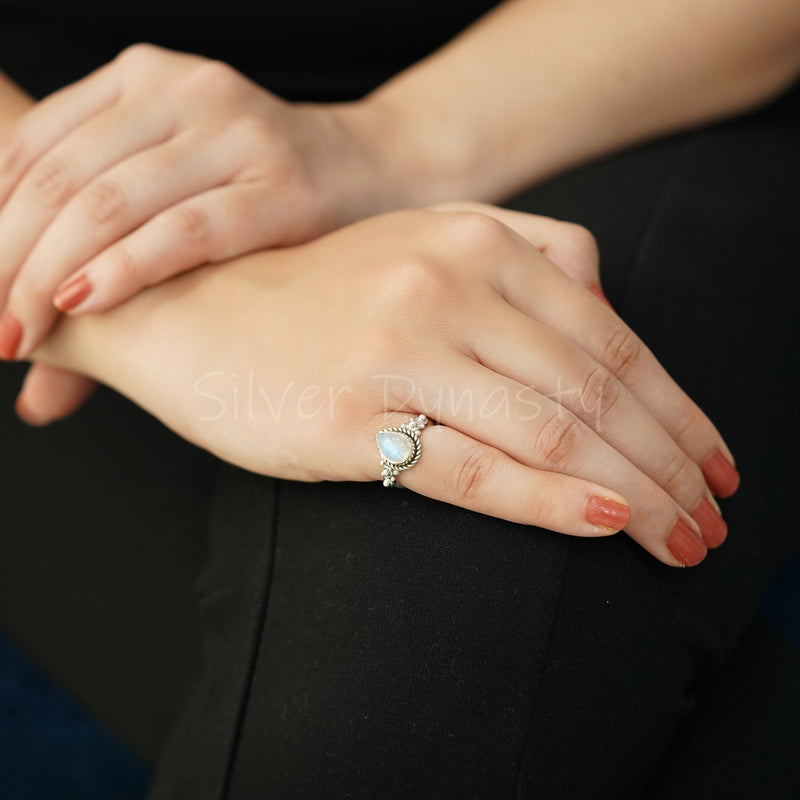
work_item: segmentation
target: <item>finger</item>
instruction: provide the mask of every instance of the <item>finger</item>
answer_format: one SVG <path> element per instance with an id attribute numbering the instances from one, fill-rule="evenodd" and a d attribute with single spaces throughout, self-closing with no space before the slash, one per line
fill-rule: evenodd
<path id="1" fill-rule="evenodd" d="M 55 302 L 60 310 L 75 314 L 95 312 L 111 308 L 146 287 L 154 285 L 182 272 L 209 262 L 216 262 L 260 248 L 279 244 L 291 210 L 277 203 L 269 204 L 263 202 L 263 189 L 254 185 L 232 185 L 201 193 L 162 212 L 128 236 L 112 245 L 93 259 L 59 288 Z"/>
<path id="2" fill-rule="evenodd" d="M 108 64 L 82 80 L 58 91 L 34 105 L 0 141 L 0 210 L 8 199 L 21 178 L 37 160 L 60 140 L 91 117 L 115 103 L 121 94 L 121 85 L 116 72 Z"/>
<path id="3" fill-rule="evenodd" d="M 433 417 L 471 437 L 503 452 L 513 459 L 530 467 L 571 476 L 607 485 L 626 498 L 630 505 L 632 518 L 625 531 L 650 552 L 665 563 L 676 566 L 695 565 L 707 555 L 699 527 L 672 497 L 610 445 L 599 437 L 567 409 L 520 383 L 490 370 L 465 355 L 455 361 L 445 386 L 440 375 L 427 375 L 418 383 L 418 396 L 410 396 L 405 382 L 397 387 L 397 400 L 405 399 Z M 425 398 L 436 398 L 432 408 L 425 407 Z"/>
<path id="4" fill-rule="evenodd" d="M 472 327 L 465 331 L 477 360 L 494 371 L 535 389 L 541 394 L 565 407 L 677 501 L 699 524 L 707 547 L 718 547 L 727 535 L 727 526 L 718 512 L 700 468 L 616 377 L 572 342 L 550 328 L 505 305 L 484 312 L 479 331 Z"/>
<path id="5" fill-rule="evenodd" d="M 29 370 L 16 402 L 16 410 L 19 417 L 28 424 L 34 426 L 42 426 L 64 418 L 77 411 L 96 390 L 97 384 L 92 380 L 83 376 L 43 364 L 35 364 Z"/>
<path id="6" fill-rule="evenodd" d="M 168 110 L 157 110 L 143 117 L 135 107 L 115 106 L 95 116 L 59 142 L 31 166 L 0 213 L 0 239 L 4 244 L 0 259 L 0 301 L 4 298 L 13 279 L 41 235 L 71 197 L 89 182 L 111 166 L 140 150 L 159 144 L 172 135 L 172 121 Z M 101 216 L 114 206 L 116 200 L 113 196 L 95 197 L 95 213 Z"/>
<path id="7" fill-rule="evenodd" d="M 700 466 L 712 491 L 719 496 L 727 497 L 738 488 L 739 479 L 730 450 L 710 420 L 677 384 L 636 334 L 613 312 L 592 300 L 587 292 L 530 250 L 527 260 L 530 268 L 521 267 L 521 262 L 497 272 L 497 287 L 507 301 L 529 316 L 562 333 L 618 378 L 669 434 L 687 455 Z"/>
<path id="8" fill-rule="evenodd" d="M 516 211 L 476 202 L 454 202 L 437 205 L 433 210 L 450 211 L 468 211 L 484 214 L 498 220 L 526 240 L 576 282 L 588 288 L 600 299 L 609 305 L 600 285 L 600 257 L 596 240 L 589 230 L 580 225 L 544 216 Z"/>
<path id="9" fill-rule="evenodd" d="M 576 478 L 530 468 L 515 461 L 500 451 L 445 425 L 430 425 L 419 433 L 423 454 L 415 466 L 399 473 L 398 484 L 431 498 L 503 519 L 578 536 L 608 535 L 622 529 L 630 517 L 629 507 L 622 496 L 604 486 Z M 375 435 L 383 427 L 398 426 L 409 420 L 408 414 L 389 413 L 365 437 L 363 474 L 380 476 L 380 453 L 375 442 Z"/>
<path id="10" fill-rule="evenodd" d="M 166 208 L 230 179 L 238 164 L 238 154 L 208 146 L 190 136 L 178 136 L 161 145 L 139 152 L 108 170 L 75 195 L 45 231 L 17 275 L 10 294 L 8 310 L 19 322 L 25 336 L 16 355 L 24 359 L 47 334 L 57 315 L 52 299 L 60 285 L 74 272 L 111 245 Z M 72 285 L 56 304 L 62 311 L 80 303 L 83 282 Z M 168 257 L 159 264 L 171 264 Z M 40 302 L 43 295 L 49 300 Z"/>

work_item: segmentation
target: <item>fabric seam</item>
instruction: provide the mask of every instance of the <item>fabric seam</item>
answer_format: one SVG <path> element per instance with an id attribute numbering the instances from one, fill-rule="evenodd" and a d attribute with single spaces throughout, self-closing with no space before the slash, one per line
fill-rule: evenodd
<path id="1" fill-rule="evenodd" d="M 222 800 L 227 800 L 229 796 L 238 754 L 243 734 L 247 711 L 248 702 L 252 692 L 261 643 L 274 579 L 278 531 L 278 524 L 281 480 L 275 480 L 274 506 L 272 514 L 272 537 L 266 583 L 257 615 L 256 630 L 254 634 L 254 647 L 248 668 L 238 714 L 221 795 Z"/>
<path id="2" fill-rule="evenodd" d="M 562 567 L 558 593 L 543 660 L 538 677 L 539 685 L 533 702 L 517 771 L 516 789 L 514 794 L 515 800 L 520 800 L 523 787 L 523 768 L 526 761 L 530 744 L 534 722 L 544 679 L 545 672 L 549 664 L 552 646 L 555 635 L 555 630 L 560 614 L 568 566 L 572 550 L 572 541 L 567 541 L 567 550 Z"/>

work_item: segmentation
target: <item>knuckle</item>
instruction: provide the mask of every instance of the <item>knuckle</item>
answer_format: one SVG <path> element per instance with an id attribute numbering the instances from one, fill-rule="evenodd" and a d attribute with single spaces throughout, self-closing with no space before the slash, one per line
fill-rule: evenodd
<path id="1" fill-rule="evenodd" d="M 129 282 L 137 276 L 139 272 L 138 262 L 134 257 L 129 248 L 122 243 L 119 243 L 108 252 L 108 256 L 111 266 L 112 272 L 120 276 L 124 281 Z"/>
<path id="2" fill-rule="evenodd" d="M 286 156 L 278 163 L 272 164 L 268 178 L 268 183 L 270 191 L 286 198 L 287 204 L 294 205 L 299 205 L 312 199 L 316 193 L 316 187 L 311 177 L 300 162 L 290 156 Z"/>
<path id="3" fill-rule="evenodd" d="M 262 156 L 272 169 L 286 153 L 286 148 L 280 144 L 281 134 L 278 122 L 268 114 L 250 112 L 242 115 L 228 126 L 226 135 L 230 138 L 232 146 L 244 152 Z"/>
<path id="4" fill-rule="evenodd" d="M 474 445 L 461 454 L 456 468 L 452 473 L 454 477 L 454 483 L 453 487 L 455 498 L 462 503 L 472 503 L 480 497 L 498 463 L 498 454 L 481 445 Z"/>
<path id="5" fill-rule="evenodd" d="M 37 201 L 49 206 L 61 205 L 71 194 L 72 184 L 68 167 L 63 161 L 55 158 L 46 158 L 33 166 L 27 182 Z"/>
<path id="6" fill-rule="evenodd" d="M 510 240 L 510 232 L 508 228 L 496 219 L 480 212 L 465 210 L 443 213 L 440 224 L 442 227 L 441 234 L 444 240 L 453 248 L 462 249 L 472 252 L 483 252 L 487 249 L 495 250 Z"/>
<path id="7" fill-rule="evenodd" d="M 90 219 L 97 223 L 118 222 L 126 216 L 127 202 L 124 192 L 116 182 L 105 180 L 96 182 L 87 189 L 86 200 L 87 208 Z"/>
<path id="8" fill-rule="evenodd" d="M 650 485 L 640 485 L 627 496 L 635 515 L 635 521 L 638 528 L 647 533 L 648 538 L 664 535 L 665 540 L 670 531 L 669 525 L 674 523 L 674 506 L 671 500 L 660 487 L 650 482 L 646 482 Z"/>
<path id="9" fill-rule="evenodd" d="M 599 417 L 607 418 L 616 406 L 622 394 L 622 387 L 618 380 L 607 370 L 601 367 L 596 367 L 589 372 L 580 391 L 579 401 L 582 411 L 587 414 L 593 414 Z"/>
<path id="10" fill-rule="evenodd" d="M 642 343 L 630 329 L 623 327 L 619 327 L 614 330 L 604 346 L 602 361 L 611 373 L 622 379 L 632 371 L 639 361 L 642 349 Z"/>
<path id="11" fill-rule="evenodd" d="M 385 303 L 400 309 L 412 309 L 427 301 L 437 302 L 446 295 L 452 286 L 452 281 L 448 272 L 433 260 L 425 257 L 416 257 L 382 264 L 376 271 L 375 277 Z"/>
<path id="12" fill-rule="evenodd" d="M 117 63 L 125 67 L 141 67 L 143 63 L 148 63 L 164 52 L 160 47 L 149 43 L 139 42 L 130 45 L 123 49 L 116 58 Z"/>
<path id="13" fill-rule="evenodd" d="M 575 223 L 563 223 L 562 236 L 564 241 L 576 258 L 581 261 L 588 261 L 599 262 L 599 249 L 597 241 L 593 233 L 583 226 Z"/>
<path id="14" fill-rule="evenodd" d="M 546 468 L 555 470 L 573 462 L 581 446 L 581 428 L 579 420 L 569 412 L 562 408 L 553 414 L 536 433 L 535 440 L 535 447 L 541 461 Z"/>
<path id="15" fill-rule="evenodd" d="M 190 205 L 183 205 L 176 208 L 171 212 L 169 218 L 181 237 L 187 238 L 195 241 L 206 242 L 211 238 L 212 226 L 210 215 L 203 209 Z"/>
<path id="16" fill-rule="evenodd" d="M 664 490 L 674 497 L 681 495 L 681 489 L 694 485 L 699 489 L 701 485 L 698 476 L 699 470 L 681 450 L 669 455 L 661 467 L 659 482 Z"/>
<path id="17" fill-rule="evenodd" d="M 532 521 L 536 524 L 546 526 L 548 522 L 558 516 L 561 503 L 561 495 L 556 485 L 551 487 L 549 481 L 545 480 L 539 490 L 532 493 L 529 504 Z"/>
<path id="18" fill-rule="evenodd" d="M 228 85 L 232 82 L 238 83 L 240 79 L 239 73 L 230 65 L 220 60 L 211 59 L 203 62 L 198 68 L 207 79 L 213 80 L 218 82 L 222 85 Z"/>
<path id="19" fill-rule="evenodd" d="M 674 494 L 675 490 L 683 483 L 689 467 L 689 462 L 685 454 L 680 452 L 670 454 L 661 466 L 659 484 L 670 494 Z"/>
<path id="20" fill-rule="evenodd" d="M 695 406 L 691 403 L 687 401 L 680 409 L 679 413 L 674 422 L 670 427 L 670 432 L 674 440 L 678 443 L 700 439 L 706 432 L 704 429 L 705 415 Z"/>
<path id="21" fill-rule="evenodd" d="M 242 75 L 231 66 L 222 61 L 210 59 L 201 59 L 187 73 L 183 83 L 184 88 L 198 91 L 205 97 L 212 95 L 217 97 L 222 96 L 238 95 L 246 83 Z"/>

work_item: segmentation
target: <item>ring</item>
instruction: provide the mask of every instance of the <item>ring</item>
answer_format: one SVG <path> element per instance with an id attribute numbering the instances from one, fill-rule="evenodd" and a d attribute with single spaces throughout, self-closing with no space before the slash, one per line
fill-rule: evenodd
<path id="1" fill-rule="evenodd" d="M 376 435 L 377 444 L 380 451 L 383 483 L 384 487 L 400 488 L 396 479 L 399 472 L 413 467 L 419 460 L 421 453 L 421 445 L 419 434 L 428 424 L 428 419 L 423 413 L 398 427 L 393 427 L 381 430 Z"/>

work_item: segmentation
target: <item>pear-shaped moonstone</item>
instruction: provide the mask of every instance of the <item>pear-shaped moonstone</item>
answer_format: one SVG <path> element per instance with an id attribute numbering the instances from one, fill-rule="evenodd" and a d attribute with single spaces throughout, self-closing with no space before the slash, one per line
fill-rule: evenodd
<path id="1" fill-rule="evenodd" d="M 388 461 L 394 464 L 402 464 L 410 459 L 413 453 L 414 447 L 413 443 L 410 437 L 402 433 L 391 431 L 381 431 L 376 436 L 378 446 L 383 457 Z"/>

